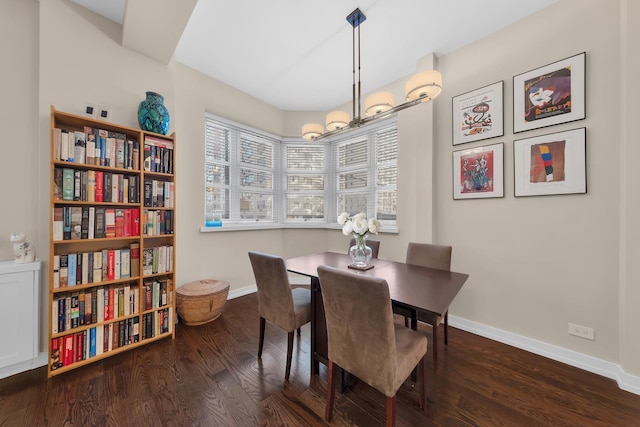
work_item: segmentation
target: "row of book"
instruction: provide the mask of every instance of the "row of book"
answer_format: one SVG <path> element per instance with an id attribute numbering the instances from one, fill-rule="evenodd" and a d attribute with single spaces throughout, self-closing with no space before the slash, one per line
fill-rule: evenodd
<path id="1" fill-rule="evenodd" d="M 173 304 L 173 280 L 168 278 L 167 279 L 145 280 L 143 284 L 143 310 L 149 310 Z"/>
<path id="2" fill-rule="evenodd" d="M 144 210 L 143 217 L 143 229 L 142 234 L 146 236 L 163 235 L 174 234 L 174 228 L 173 211 L 166 211 Z"/>
<path id="3" fill-rule="evenodd" d="M 143 201 L 145 207 L 163 207 L 170 208 L 174 207 L 174 183 L 148 179 L 144 179 L 144 196 Z"/>
<path id="4" fill-rule="evenodd" d="M 55 128 L 53 130 L 53 160 L 84 164 L 104 166 L 134 170 L 140 170 L 140 149 L 139 142 L 122 133 L 109 131 L 85 126 L 83 131 Z"/>
<path id="5" fill-rule="evenodd" d="M 60 296 L 53 299 L 51 312 L 52 320 L 52 333 L 55 334 L 77 328 L 81 326 L 104 322 L 131 315 L 139 312 L 139 290 L 134 283 L 118 287 L 101 287 L 93 288 Z"/>
<path id="6" fill-rule="evenodd" d="M 142 264 L 143 271 L 143 275 L 159 274 L 164 273 L 171 272 L 173 267 L 173 246 L 169 245 L 160 246 L 151 248 L 144 248 L 142 253 L 143 265 Z"/>
<path id="7" fill-rule="evenodd" d="M 61 254 L 54 254 L 53 259 L 53 288 L 55 289 L 93 283 L 138 277 L 140 273 L 140 247 L 138 242 L 134 242 L 127 248 L 106 249 L 88 252 Z"/>
<path id="8" fill-rule="evenodd" d="M 53 208 L 52 231 L 54 241 L 108 238 L 133 237 L 140 235 L 140 208 L 115 208 L 100 206 L 56 206 Z"/>
<path id="9" fill-rule="evenodd" d="M 152 338 L 161 334 L 171 332 L 173 323 L 173 312 L 171 307 L 142 315 L 142 327 L 138 316 L 110 323 L 89 328 L 85 330 L 51 339 L 50 358 L 51 370 L 55 370 L 117 349 L 143 340 Z"/>
<path id="10" fill-rule="evenodd" d="M 143 167 L 144 171 L 171 174 L 173 174 L 174 165 L 173 148 L 173 142 L 171 141 L 158 138 L 147 135 L 145 137 L 143 151 Z"/>
<path id="11" fill-rule="evenodd" d="M 140 203 L 140 176 L 96 170 L 82 170 L 70 168 L 54 167 L 54 199 L 68 201 L 106 202 L 115 203 Z"/>
<path id="12" fill-rule="evenodd" d="M 140 338 L 139 316 L 104 325 L 100 325 L 85 330 L 59 337 L 51 339 L 51 353 L 50 358 L 51 370 L 53 370 L 100 355 L 106 352 L 138 342 Z"/>

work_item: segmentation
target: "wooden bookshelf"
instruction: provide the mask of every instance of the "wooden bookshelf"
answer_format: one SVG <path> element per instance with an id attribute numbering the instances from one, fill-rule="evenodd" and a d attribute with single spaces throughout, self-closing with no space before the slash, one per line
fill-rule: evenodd
<path id="1" fill-rule="evenodd" d="M 50 204 L 49 313 L 48 343 L 49 349 L 48 377 L 53 376 L 163 338 L 175 338 L 175 134 L 166 136 L 59 111 L 51 106 Z"/>

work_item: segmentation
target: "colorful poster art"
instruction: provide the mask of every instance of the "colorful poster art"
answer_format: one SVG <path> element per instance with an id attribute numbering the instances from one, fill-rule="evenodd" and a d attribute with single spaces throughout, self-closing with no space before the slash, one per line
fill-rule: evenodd
<path id="1" fill-rule="evenodd" d="M 460 177 L 461 193 L 493 192 L 493 152 L 487 152 L 487 153 L 464 155 L 459 159 L 461 163 L 460 168 L 461 173 Z"/>
<path id="2" fill-rule="evenodd" d="M 571 113 L 571 67 L 566 67 L 553 72 L 536 77 L 525 81 L 525 108 L 524 115 L 526 123 L 562 114 Z"/>
<path id="3" fill-rule="evenodd" d="M 453 152 L 453 161 L 454 199 L 484 198 L 497 197 L 503 197 L 503 174 L 504 162 L 503 158 L 504 144 L 500 143 L 491 145 Z"/>
<path id="4" fill-rule="evenodd" d="M 513 77 L 513 96 L 514 100 L 513 109 L 514 133 L 585 119 L 585 79 L 586 53 L 573 56 Z"/>
<path id="5" fill-rule="evenodd" d="M 514 140 L 514 193 L 515 197 L 568 194 L 582 194 L 587 192 L 586 167 L 586 127 L 523 139 Z"/>
<path id="6" fill-rule="evenodd" d="M 539 144 L 535 144 L 531 146 L 530 183 L 562 182 L 565 180 L 565 146 L 566 142 L 563 140 Z"/>
<path id="7" fill-rule="evenodd" d="M 503 135 L 503 82 L 501 81 L 493 84 L 453 98 L 453 115 L 454 119 L 453 140 L 453 145 L 455 145 L 490 138 Z"/>

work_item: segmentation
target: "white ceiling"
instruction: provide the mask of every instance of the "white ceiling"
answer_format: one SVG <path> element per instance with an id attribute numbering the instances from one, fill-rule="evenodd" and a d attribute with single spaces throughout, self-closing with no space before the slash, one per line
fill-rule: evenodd
<path id="1" fill-rule="evenodd" d="M 351 100 L 352 76 L 352 29 L 345 17 L 358 6 L 368 18 L 361 26 L 361 77 L 363 94 L 369 93 L 385 85 L 413 74 L 418 60 L 431 53 L 441 56 L 481 38 L 544 8 L 560 0 L 325 0 L 321 1 L 299 0 L 198 0 L 175 50 L 175 60 L 283 110 L 328 110 Z M 71 0 L 114 21 L 125 25 L 141 25 L 141 22 L 129 23 L 126 16 L 127 0 Z M 130 5 L 139 0 L 128 0 Z M 143 25 L 148 29 L 149 21 Z"/>

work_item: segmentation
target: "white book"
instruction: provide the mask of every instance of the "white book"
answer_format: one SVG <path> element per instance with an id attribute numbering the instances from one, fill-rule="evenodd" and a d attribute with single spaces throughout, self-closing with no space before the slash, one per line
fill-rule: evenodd
<path id="1" fill-rule="evenodd" d="M 120 277 L 123 278 L 130 277 L 130 272 L 131 268 L 130 263 L 131 263 L 130 258 L 130 250 L 128 249 L 121 249 L 120 252 Z"/>
<path id="2" fill-rule="evenodd" d="M 100 288 L 97 291 L 97 322 L 103 322 L 104 320 L 104 289 Z"/>
<path id="3" fill-rule="evenodd" d="M 52 334 L 54 334 L 58 333 L 58 315 L 59 303 L 57 299 L 54 299 L 52 305 L 51 316 Z"/>
<path id="4" fill-rule="evenodd" d="M 53 260 L 53 288 L 56 289 L 60 287 L 60 255 L 54 255 Z M 56 320 L 56 325 L 57 323 L 57 318 Z"/>
<path id="5" fill-rule="evenodd" d="M 104 328 L 103 326 L 100 326 L 96 327 L 96 356 L 97 356 L 103 353 L 104 347 Z"/>
<path id="6" fill-rule="evenodd" d="M 110 323 L 108 326 L 108 351 L 112 351 L 113 349 L 113 323 Z"/>
<path id="7" fill-rule="evenodd" d="M 89 209 L 88 235 L 88 239 L 94 239 L 95 235 L 95 206 L 90 206 Z"/>
<path id="8" fill-rule="evenodd" d="M 61 131 L 60 153 L 60 159 L 63 161 L 68 161 L 69 159 L 69 135 L 68 131 Z"/>
<path id="9" fill-rule="evenodd" d="M 120 249 L 116 249 L 115 251 L 114 249 L 114 279 L 116 280 L 121 278 L 121 251 Z"/>
<path id="10" fill-rule="evenodd" d="M 124 295 L 124 303 L 125 303 L 123 308 L 124 310 L 124 316 L 129 316 L 131 313 L 131 296 L 130 287 L 129 285 L 125 285 L 123 289 Z"/>
<path id="11" fill-rule="evenodd" d="M 85 284 L 89 283 L 88 279 L 89 275 L 89 252 L 85 252 L 79 255 L 83 256 L 82 257 L 82 271 L 81 284 Z"/>

